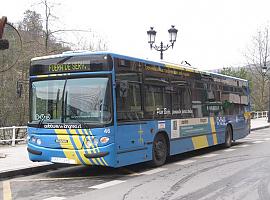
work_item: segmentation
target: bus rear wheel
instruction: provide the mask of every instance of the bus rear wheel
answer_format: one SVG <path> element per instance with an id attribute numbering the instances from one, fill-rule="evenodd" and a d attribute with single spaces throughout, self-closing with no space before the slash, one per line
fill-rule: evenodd
<path id="1" fill-rule="evenodd" d="M 224 147 L 227 148 L 231 147 L 232 143 L 232 128 L 229 126 L 226 127 L 225 136 L 225 140 Z"/>
<path id="2" fill-rule="evenodd" d="M 166 140 L 164 136 L 165 135 L 159 134 L 158 133 L 155 137 L 153 144 L 152 153 L 152 157 L 151 166 L 155 167 L 163 165 L 166 161 L 167 156 L 168 152 L 168 149 Z"/>

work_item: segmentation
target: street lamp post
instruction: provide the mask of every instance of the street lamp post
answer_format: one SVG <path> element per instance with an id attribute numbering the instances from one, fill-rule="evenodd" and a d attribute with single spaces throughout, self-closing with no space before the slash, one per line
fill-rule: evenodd
<path id="1" fill-rule="evenodd" d="M 268 87 L 269 87 L 269 92 L 268 107 L 268 116 L 267 114 L 268 118 L 268 123 L 270 123 L 270 116 L 269 118 L 270 112 L 270 83 Z M 265 63 L 264 61 L 264 64 L 262 68 L 262 72 L 266 75 L 267 71 L 266 61 Z"/>
<path id="2" fill-rule="evenodd" d="M 169 30 L 168 29 L 170 40 L 170 44 L 164 45 L 162 41 L 160 44 L 160 46 L 157 46 L 155 43 L 156 32 L 153 27 L 152 28 L 151 26 L 149 31 L 147 31 L 148 38 L 148 42 L 150 45 L 151 50 L 153 48 L 158 51 L 160 52 L 160 58 L 162 61 L 163 57 L 163 52 L 167 50 L 171 47 L 173 48 L 174 44 L 176 41 L 177 34 L 178 30 L 174 28 L 173 24 Z"/>

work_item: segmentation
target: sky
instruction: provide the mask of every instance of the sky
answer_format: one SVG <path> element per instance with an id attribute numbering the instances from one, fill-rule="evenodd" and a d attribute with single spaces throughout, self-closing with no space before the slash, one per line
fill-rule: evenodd
<path id="1" fill-rule="evenodd" d="M 156 44 L 159 45 L 161 41 L 165 44 L 169 44 L 169 37 L 168 30 L 173 24 L 178 30 L 177 40 L 173 48 L 164 52 L 164 61 L 179 63 L 186 61 L 198 69 L 207 70 L 217 69 L 225 67 L 238 67 L 246 64 L 245 57 L 246 50 L 252 43 L 253 38 L 257 35 L 258 31 L 262 30 L 269 25 L 270 19 L 270 0 L 166 0 L 138 0 L 134 1 L 128 0 L 60 0 L 48 1 L 54 4 L 52 11 L 57 18 L 52 22 L 52 30 L 63 29 L 70 29 L 91 30 L 108 45 L 108 51 L 136 57 L 159 61 L 160 53 L 150 49 L 146 32 L 152 27 L 157 31 Z M 23 14 L 26 9 L 35 10 L 44 16 L 44 10 L 39 3 L 39 0 L 2 0 L 0 10 L 0 16 L 7 16 L 9 22 L 15 23 L 23 19 Z M 65 40 L 74 40 L 74 35 L 69 37 L 66 36 Z"/>

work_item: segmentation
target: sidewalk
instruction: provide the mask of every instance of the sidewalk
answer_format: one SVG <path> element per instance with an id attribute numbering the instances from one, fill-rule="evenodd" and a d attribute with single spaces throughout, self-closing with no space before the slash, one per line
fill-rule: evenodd
<path id="1" fill-rule="evenodd" d="M 47 167 L 52 164 L 48 162 L 40 162 L 42 163 L 37 162 L 33 162 L 28 159 L 28 155 L 26 147 L 26 144 L 19 144 L 21 145 L 17 145 L 14 147 L 10 146 L 6 146 L 0 147 L 0 180 L 2 177 L 13 176 L 18 174 L 22 174 L 29 173 L 36 170 L 41 167 Z M 21 172 L 20 173 L 21 170 L 26 170 Z"/>
<path id="2" fill-rule="evenodd" d="M 256 119 L 252 119 L 251 122 L 251 131 L 257 130 L 259 129 L 268 128 L 270 125 L 267 120 L 269 119 L 265 118 L 258 118 Z"/>
<path id="3" fill-rule="evenodd" d="M 7 146 L 1 147 L 0 145 L 0 179 L 18 175 L 29 174 L 40 171 L 62 167 L 67 165 L 58 164 L 54 164 L 47 162 L 33 162 L 28 159 L 28 155 L 26 147 L 26 143 L 22 145 L 16 145 L 15 147 Z M 251 130 L 257 130 L 263 128 L 268 128 L 270 124 L 267 122 L 267 118 L 260 118 L 256 119 L 252 119 L 251 122 Z"/>

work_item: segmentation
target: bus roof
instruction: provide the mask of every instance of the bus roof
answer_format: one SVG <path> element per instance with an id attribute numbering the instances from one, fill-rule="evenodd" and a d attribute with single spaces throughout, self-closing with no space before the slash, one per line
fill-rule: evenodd
<path id="1" fill-rule="evenodd" d="M 110 55 L 115 58 L 125 59 L 146 63 L 152 65 L 157 65 L 161 67 L 165 67 L 170 68 L 182 70 L 195 73 L 199 73 L 205 75 L 216 77 L 218 78 L 231 79 L 242 81 L 247 81 L 247 80 L 239 78 L 221 74 L 213 72 L 206 71 L 197 69 L 190 66 L 182 65 L 168 62 L 160 61 L 152 61 L 147 59 L 143 59 L 129 56 L 119 54 L 105 51 L 96 52 L 85 50 L 81 50 L 77 51 L 70 51 L 64 52 L 61 54 L 59 54 L 44 56 L 32 58 L 31 61 L 35 61 L 54 58 L 59 58 L 69 56 L 77 56 L 98 55 Z"/>

